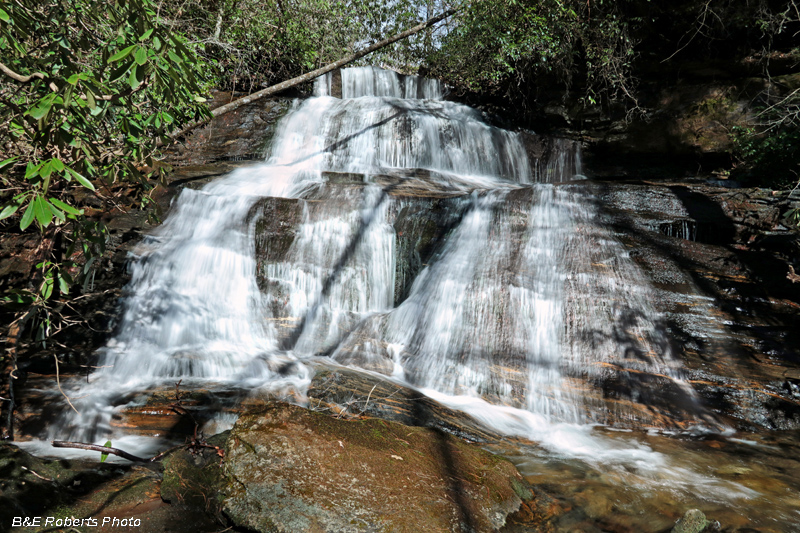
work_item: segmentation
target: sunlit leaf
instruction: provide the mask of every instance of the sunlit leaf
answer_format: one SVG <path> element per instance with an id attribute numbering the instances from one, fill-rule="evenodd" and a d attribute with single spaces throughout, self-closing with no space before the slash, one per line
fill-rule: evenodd
<path id="1" fill-rule="evenodd" d="M 50 110 L 52 106 L 52 102 L 44 103 L 28 111 L 29 116 L 37 120 L 43 118 Z"/>
<path id="2" fill-rule="evenodd" d="M 94 95 L 91 91 L 87 89 L 86 92 L 86 100 L 88 107 L 93 111 L 96 107 L 96 103 Z"/>
<path id="3" fill-rule="evenodd" d="M 49 202 L 47 202 L 46 205 L 50 210 L 55 217 L 63 222 L 64 221 L 66 221 L 66 217 L 65 213 L 60 210 Z"/>
<path id="4" fill-rule="evenodd" d="M 49 198 L 49 202 L 65 212 L 72 215 L 83 215 L 83 210 L 80 210 L 62 201 L 55 198 Z"/>
<path id="5" fill-rule="evenodd" d="M 41 294 L 44 300 L 49 299 L 52 294 L 54 285 L 54 281 L 52 276 L 52 272 L 48 272 L 43 282 L 41 289 Z"/>
<path id="6" fill-rule="evenodd" d="M 127 57 L 136 47 L 136 45 L 132 45 L 127 47 L 113 55 L 108 59 L 108 62 L 111 63 L 121 60 Z"/>
<path id="7" fill-rule="evenodd" d="M 34 220 L 34 215 L 33 202 L 28 204 L 28 205 L 22 217 L 20 224 L 20 229 L 23 230 L 27 229 Z"/>
<path id="8" fill-rule="evenodd" d="M 0 213 L 0 220 L 7 218 L 11 216 L 18 210 L 19 206 L 15 205 L 6 205 Z"/>
<path id="9" fill-rule="evenodd" d="M 87 188 L 93 191 L 95 190 L 94 185 L 88 180 L 80 174 L 68 167 L 66 167 L 66 171 L 73 177 L 82 185 Z"/>
<path id="10" fill-rule="evenodd" d="M 100 462 L 105 462 L 108 457 L 109 454 L 107 453 L 101 453 L 101 457 Z M 110 448 L 112 445 L 112 444 L 110 440 L 108 441 L 102 446 Z"/>
<path id="11" fill-rule="evenodd" d="M 134 90 L 138 87 L 141 82 L 141 81 L 137 76 L 137 70 L 139 69 L 131 69 L 129 76 L 128 83 L 132 90 Z"/>
<path id="12" fill-rule="evenodd" d="M 50 175 L 53 169 L 52 159 L 45 162 L 44 163 L 39 170 L 39 175 L 43 178 L 48 178 Z"/>
<path id="13" fill-rule="evenodd" d="M 147 61 L 147 51 L 143 46 L 138 46 L 134 54 L 134 58 L 135 62 L 139 65 L 144 65 Z"/>
<path id="14" fill-rule="evenodd" d="M 71 281 L 66 274 L 61 274 L 58 278 L 59 290 L 62 295 L 68 295 L 70 290 Z"/>
<path id="15" fill-rule="evenodd" d="M 48 207 L 46 202 L 43 197 L 38 197 L 33 200 L 32 204 L 34 207 L 35 216 L 38 221 L 43 227 L 47 227 L 51 223 L 53 215 L 52 211 Z"/>
<path id="16" fill-rule="evenodd" d="M 39 172 L 45 162 L 41 162 L 35 165 L 29 161 L 27 165 L 25 175 L 25 179 L 31 179 L 39 176 Z"/>

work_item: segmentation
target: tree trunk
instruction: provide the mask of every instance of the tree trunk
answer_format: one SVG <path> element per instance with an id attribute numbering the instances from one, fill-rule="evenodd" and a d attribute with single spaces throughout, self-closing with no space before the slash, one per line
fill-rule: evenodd
<path id="1" fill-rule="evenodd" d="M 208 119 L 196 122 L 171 135 L 172 139 L 180 138 L 193 129 L 205 124 L 215 117 L 234 110 L 268 96 L 273 95 L 330 72 L 367 55 L 372 52 L 415 34 L 437 23 L 455 13 L 457 10 L 449 10 L 409 29 L 383 40 L 334 62 L 320 68 L 286 81 L 274 85 L 211 110 L 212 116 Z"/>

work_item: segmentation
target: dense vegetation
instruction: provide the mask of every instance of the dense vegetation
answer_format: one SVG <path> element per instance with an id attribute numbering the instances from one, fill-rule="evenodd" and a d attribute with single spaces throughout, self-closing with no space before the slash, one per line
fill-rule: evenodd
<path id="1" fill-rule="evenodd" d="M 148 193 L 168 168 L 159 161 L 161 146 L 170 142 L 170 134 L 208 113 L 204 104 L 212 88 L 251 92 L 318 67 L 446 9 L 457 10 L 445 23 L 374 53 L 366 61 L 405 71 L 420 71 L 442 78 L 458 93 L 500 99 L 526 113 L 535 111 L 542 90 L 575 95 L 582 105 L 642 112 L 636 85 L 644 77 L 679 71 L 682 63 L 700 60 L 727 62 L 746 56 L 754 57 L 763 76 L 769 77 L 777 53 L 800 60 L 795 42 L 800 23 L 797 0 L 700 0 L 505 0 L 491 1 L 447 0 L 351 0 L 163 0 L 0 0 L 0 139 L 3 188 L 0 192 L 0 224 L 5 232 L 38 232 L 41 241 L 37 271 L 27 287 L 2 287 L 4 301 L 42 317 L 30 328 L 43 341 L 49 332 L 48 301 L 78 291 L 92 275 L 93 260 L 102 253 L 106 235 L 100 214 L 110 210 L 148 203 Z M 762 96 L 760 113 L 752 123 L 734 133 L 739 145 L 740 171 L 755 176 L 770 176 L 770 183 L 787 187 L 797 183 L 800 166 L 800 93 L 796 89 Z"/>

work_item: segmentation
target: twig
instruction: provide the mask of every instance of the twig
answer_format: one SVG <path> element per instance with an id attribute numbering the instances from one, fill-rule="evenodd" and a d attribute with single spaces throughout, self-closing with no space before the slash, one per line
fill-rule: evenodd
<path id="1" fill-rule="evenodd" d="M 52 482 L 54 482 L 54 480 L 49 478 L 47 478 L 28 468 L 24 466 L 21 466 L 21 470 L 22 469 L 29 472 L 35 476 L 36 477 L 45 481 Z"/>
<path id="2" fill-rule="evenodd" d="M 375 384 L 368 395 L 368 396 L 365 403 L 364 409 L 362 410 L 362 414 L 366 411 L 372 393 L 377 386 L 377 384 Z"/>
<path id="3" fill-rule="evenodd" d="M 74 406 L 71 401 L 69 397 L 63 390 L 60 383 L 59 362 L 56 353 L 53 354 L 55 360 L 56 368 L 56 375 L 57 385 L 59 390 L 66 400 L 70 407 L 74 410 L 76 414 L 80 414 L 78 410 Z"/>

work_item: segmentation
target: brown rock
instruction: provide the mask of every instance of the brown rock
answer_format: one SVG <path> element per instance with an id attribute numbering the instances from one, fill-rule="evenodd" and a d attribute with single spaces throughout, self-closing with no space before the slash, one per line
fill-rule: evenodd
<path id="1" fill-rule="evenodd" d="M 263 410 L 242 415 L 232 431 L 227 443 L 224 511 L 237 525 L 258 531 L 294 532 L 405 531 L 445 532 L 456 531 L 494 531 L 504 524 L 507 515 L 519 508 L 521 500 L 514 489 L 525 482 L 511 463 L 454 437 L 432 430 L 377 420 L 346 421 L 291 405 L 275 403 Z"/>

